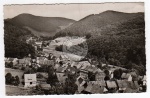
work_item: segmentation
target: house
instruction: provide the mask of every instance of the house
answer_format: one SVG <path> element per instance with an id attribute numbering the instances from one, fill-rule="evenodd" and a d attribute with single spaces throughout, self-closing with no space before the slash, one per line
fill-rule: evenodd
<path id="1" fill-rule="evenodd" d="M 127 81 L 127 87 L 124 91 L 124 93 L 135 93 L 139 92 L 139 86 L 137 81 Z"/>
<path id="2" fill-rule="evenodd" d="M 105 73 L 100 69 L 98 69 L 98 71 L 95 76 L 96 81 L 104 81 L 105 75 Z"/>
<path id="3" fill-rule="evenodd" d="M 76 66 L 77 68 L 78 69 L 79 69 L 83 66 L 77 62 L 73 62 L 72 65 L 72 66 Z"/>
<path id="4" fill-rule="evenodd" d="M 58 73 L 62 73 L 66 72 L 67 67 L 64 66 L 64 67 L 61 66 L 57 68 L 56 71 Z"/>
<path id="5" fill-rule="evenodd" d="M 18 64 L 18 59 L 16 58 L 9 58 L 5 59 L 5 62 L 9 63 L 12 62 L 13 64 L 13 66 Z"/>
<path id="6" fill-rule="evenodd" d="M 54 66 L 54 61 L 52 60 L 39 60 L 39 65 L 42 65 L 40 66 L 45 65 L 49 65 Z"/>
<path id="7" fill-rule="evenodd" d="M 117 80 L 118 91 L 120 92 L 124 92 L 122 91 L 126 90 L 127 86 L 128 88 L 127 80 Z"/>
<path id="8" fill-rule="evenodd" d="M 39 41 L 37 42 L 34 43 L 41 48 L 42 46 L 42 41 Z"/>
<path id="9" fill-rule="evenodd" d="M 87 61 L 82 61 L 78 63 L 82 66 L 81 69 L 87 68 L 85 67 L 90 66 L 92 65 Z"/>
<path id="10" fill-rule="evenodd" d="M 88 82 L 87 84 L 87 88 L 86 86 L 85 91 L 91 93 L 91 94 L 95 94 L 104 93 L 108 91 L 105 87 L 106 86 L 104 82 L 102 83 L 99 82 L 98 84 L 96 81 L 91 81 L 93 82 Z M 99 83 L 100 83 L 100 84 L 99 85 Z"/>
<path id="11" fill-rule="evenodd" d="M 131 74 L 127 73 L 122 73 L 121 78 L 121 79 L 125 80 L 132 81 L 132 77 Z"/>
<path id="12" fill-rule="evenodd" d="M 71 74 L 75 74 L 78 70 L 74 67 L 69 66 L 71 67 L 68 66 L 66 72 L 67 70 L 67 73 Z"/>
<path id="13" fill-rule="evenodd" d="M 40 76 L 47 79 L 48 77 L 48 73 L 42 72 L 37 72 L 36 75 L 37 73 L 37 78 Z"/>
<path id="14" fill-rule="evenodd" d="M 41 83 L 40 82 L 40 86 L 42 90 L 50 90 L 51 87 L 50 84 L 48 84 L 45 82 Z"/>
<path id="15" fill-rule="evenodd" d="M 107 88 L 109 93 L 115 93 L 117 90 L 117 85 L 115 81 L 109 81 L 111 80 L 107 81 L 106 82 L 106 88 Z"/>
<path id="16" fill-rule="evenodd" d="M 59 59 L 64 61 L 69 60 L 70 60 L 68 56 L 66 55 L 60 55 Z"/>
<path id="17" fill-rule="evenodd" d="M 61 65 L 56 63 L 54 66 L 54 69 L 57 70 L 60 66 Z"/>
<path id="18" fill-rule="evenodd" d="M 24 77 L 25 87 L 35 87 L 36 85 L 37 79 L 36 78 L 36 74 L 24 74 Z"/>
<path id="19" fill-rule="evenodd" d="M 84 79 L 88 79 L 88 71 L 84 70 L 80 70 L 80 74 L 79 72 L 80 76 L 81 77 Z"/>
<path id="20" fill-rule="evenodd" d="M 132 78 L 132 81 L 138 81 L 138 76 L 136 72 L 135 71 L 128 73 L 131 74 Z"/>
<path id="21" fill-rule="evenodd" d="M 59 82 L 61 83 L 65 83 L 65 81 L 67 78 L 66 74 L 65 73 L 61 73 L 57 72 L 56 75 L 58 79 Z"/>
<path id="22" fill-rule="evenodd" d="M 19 66 L 20 65 L 21 65 L 25 67 L 27 65 L 31 65 L 31 58 L 24 58 L 22 59 L 18 59 Z"/>
<path id="23" fill-rule="evenodd" d="M 65 81 L 67 77 L 65 72 L 66 72 L 67 67 L 61 67 L 61 66 L 56 69 L 56 74 L 58 79 L 61 83 L 65 83 Z"/>
<path id="24" fill-rule="evenodd" d="M 76 81 L 77 82 L 75 82 L 78 87 L 78 92 L 80 93 L 85 89 L 87 82 L 87 80 L 83 78 L 80 76 L 79 76 Z"/>
<path id="25" fill-rule="evenodd" d="M 96 73 L 97 71 L 97 67 L 93 66 L 95 65 L 89 65 L 91 66 L 82 67 L 81 69 L 87 70 L 89 72 Z"/>
<path id="26" fill-rule="evenodd" d="M 144 75 L 142 81 L 144 86 L 146 86 L 147 85 L 146 76 L 147 75 Z"/>
<path id="27" fill-rule="evenodd" d="M 115 81 L 106 81 L 106 84 L 108 88 L 117 88 L 117 85 Z"/>
<path id="28" fill-rule="evenodd" d="M 59 63 L 61 61 L 60 58 L 56 58 L 55 61 L 55 63 Z"/>
<path id="29" fill-rule="evenodd" d="M 36 59 L 36 63 L 39 63 L 37 64 L 41 63 L 41 61 L 49 60 L 45 57 L 37 57 Z"/>
<path id="30" fill-rule="evenodd" d="M 49 53 L 48 58 L 50 60 L 54 60 L 54 56 L 55 57 L 52 53 Z"/>
<path id="31" fill-rule="evenodd" d="M 48 58 L 49 56 L 50 55 L 46 53 L 45 52 L 44 57 Z"/>
<path id="32" fill-rule="evenodd" d="M 106 87 L 106 85 L 105 81 L 89 81 L 89 83 L 96 84 L 100 86 L 101 87 Z"/>

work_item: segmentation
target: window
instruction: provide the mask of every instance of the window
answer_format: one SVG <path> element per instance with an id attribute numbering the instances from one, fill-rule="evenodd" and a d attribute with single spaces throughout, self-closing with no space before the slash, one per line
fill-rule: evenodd
<path id="1" fill-rule="evenodd" d="M 32 82 L 30 82 L 30 85 L 32 85 Z"/>

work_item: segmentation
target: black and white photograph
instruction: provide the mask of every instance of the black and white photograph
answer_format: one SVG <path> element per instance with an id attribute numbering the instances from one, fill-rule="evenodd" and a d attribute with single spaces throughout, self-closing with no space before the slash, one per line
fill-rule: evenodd
<path id="1" fill-rule="evenodd" d="M 63 95 L 86 94 L 107 94 L 118 93 L 116 94 L 125 93 L 143 93 L 147 92 L 146 56 L 145 15 L 145 6 L 144 2 L 106 2 L 102 3 L 76 3 L 44 4 L 7 4 L 3 5 L 3 11 L 4 17 L 3 21 L 4 27 L 4 64 L 5 92 L 6 96 L 16 96 L 39 95 Z"/>

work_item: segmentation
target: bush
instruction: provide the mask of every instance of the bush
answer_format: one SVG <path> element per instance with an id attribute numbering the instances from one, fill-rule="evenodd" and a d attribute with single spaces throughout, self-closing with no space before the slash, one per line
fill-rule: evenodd
<path id="1" fill-rule="evenodd" d="M 5 83 L 8 85 L 12 84 L 12 74 L 11 73 L 7 73 L 5 76 Z"/>
<path id="2" fill-rule="evenodd" d="M 86 35 L 86 39 L 89 39 L 91 36 L 91 34 L 89 33 L 87 34 Z"/>
<path id="3" fill-rule="evenodd" d="M 55 50 L 58 51 L 63 51 L 63 45 L 62 45 L 55 47 Z"/>

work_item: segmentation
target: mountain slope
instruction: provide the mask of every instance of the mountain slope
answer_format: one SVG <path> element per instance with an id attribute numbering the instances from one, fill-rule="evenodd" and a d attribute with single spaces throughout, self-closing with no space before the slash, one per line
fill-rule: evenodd
<path id="1" fill-rule="evenodd" d="M 83 36 L 89 33 L 92 35 L 105 35 L 107 31 L 107 35 L 108 34 L 108 31 L 106 30 L 117 29 L 119 28 L 117 27 L 127 22 L 136 18 L 141 18 L 141 17 L 143 18 L 142 21 L 144 20 L 144 13 L 125 13 L 113 11 L 106 11 L 104 12 L 103 12 L 99 14 L 94 15 L 90 15 L 76 22 L 70 26 L 63 30 L 62 30 L 55 35 L 56 37 L 59 36 L 72 35 L 76 35 Z M 110 35 L 112 33 L 110 32 L 109 32 Z"/>
<path id="2" fill-rule="evenodd" d="M 34 47 L 33 47 L 25 42 L 27 36 L 33 36 L 30 31 L 26 30 L 27 29 L 16 27 L 18 26 L 13 25 L 7 21 L 4 21 L 4 36 L 5 52 L 5 57 L 21 58 L 26 57 L 24 56 L 28 56 L 28 54 L 31 54 L 32 57 L 34 57 L 35 53 Z"/>
<path id="3" fill-rule="evenodd" d="M 96 15 L 90 15 L 76 22 L 67 28 L 59 32 L 55 35 L 55 37 L 64 36 L 75 36 L 73 35 L 83 36 L 91 34 L 92 37 L 88 38 L 86 42 L 88 46 L 88 51 L 87 58 L 93 58 L 97 60 L 98 62 L 103 63 L 110 63 L 108 64 L 124 67 L 128 69 L 133 69 L 137 70 L 138 74 L 141 75 L 145 75 L 146 69 L 146 64 L 145 43 L 145 28 L 144 13 L 126 13 L 111 11 L 107 11 Z"/>
<path id="4" fill-rule="evenodd" d="M 70 25 L 75 22 L 74 20 L 65 18 L 57 17 L 46 17 L 36 16 L 29 14 L 21 14 L 11 19 L 9 19 L 9 23 L 10 22 L 15 25 L 22 27 L 24 27 L 28 29 L 32 32 L 34 31 L 38 33 L 34 33 L 35 35 L 42 36 L 40 35 L 44 36 L 42 33 L 45 32 L 45 36 L 51 36 L 52 36 L 57 32 L 63 28 L 64 28 Z"/>

